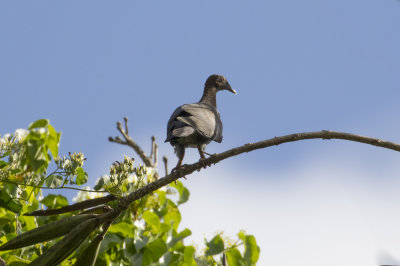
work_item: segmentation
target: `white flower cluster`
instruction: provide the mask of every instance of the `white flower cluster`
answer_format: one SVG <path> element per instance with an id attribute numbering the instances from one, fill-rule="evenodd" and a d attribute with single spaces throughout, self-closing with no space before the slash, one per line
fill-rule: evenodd
<path id="1" fill-rule="evenodd" d="M 109 175 L 104 175 L 97 180 L 95 188 L 97 190 L 104 189 L 112 193 L 123 195 L 134 191 L 143 186 L 148 182 L 152 182 L 157 169 L 141 165 L 135 168 L 134 165 L 134 159 L 129 157 L 125 155 L 123 162 L 116 162 L 111 165 Z"/>
<path id="2" fill-rule="evenodd" d="M 17 129 L 15 132 L 15 136 L 16 140 L 21 141 L 23 141 L 25 138 L 29 133 L 29 131 L 25 129 Z"/>
<path id="3" fill-rule="evenodd" d="M 7 145 L 9 145 L 12 141 L 12 135 L 10 134 L 4 134 L 6 135 L 2 135 L 4 136 L 0 138 L 0 149 L 2 150 L 6 149 Z"/>
<path id="4" fill-rule="evenodd" d="M 59 157 L 58 157 L 54 159 L 56 164 L 59 169 L 64 169 L 65 173 L 70 176 L 75 175 L 76 173 L 76 169 L 83 166 L 85 160 L 86 160 L 83 153 L 79 152 L 80 153 L 72 153 L 74 154 L 69 154 L 70 158 L 66 158 L 65 155 L 63 158 Z"/>

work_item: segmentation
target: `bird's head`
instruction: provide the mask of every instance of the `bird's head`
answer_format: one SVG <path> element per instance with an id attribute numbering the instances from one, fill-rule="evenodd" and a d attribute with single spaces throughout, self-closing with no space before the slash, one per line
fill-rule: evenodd
<path id="1" fill-rule="evenodd" d="M 207 88 L 215 87 L 218 91 L 223 90 L 227 90 L 235 94 L 237 94 L 235 90 L 233 89 L 232 88 L 227 80 L 224 76 L 216 74 L 212 74 L 206 81 L 205 86 Z"/>

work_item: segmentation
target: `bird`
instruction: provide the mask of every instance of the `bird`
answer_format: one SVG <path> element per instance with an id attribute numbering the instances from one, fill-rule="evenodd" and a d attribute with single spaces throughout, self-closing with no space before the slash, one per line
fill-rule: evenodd
<path id="1" fill-rule="evenodd" d="M 216 102 L 216 93 L 222 90 L 226 90 L 231 92 L 237 94 L 224 76 L 217 74 L 213 74 L 206 79 L 203 94 L 199 102 L 182 105 L 175 109 L 170 118 L 167 125 L 167 136 L 165 142 L 169 142 L 173 146 L 178 159 L 177 165 L 172 169 L 171 173 L 175 172 L 183 167 L 182 163 L 185 153 L 185 148 L 197 148 L 200 156 L 200 162 L 204 168 L 206 166 L 204 160 L 206 159 L 205 155 L 205 148 L 211 141 L 222 142 L 222 135 L 223 127 L 217 107 Z"/>

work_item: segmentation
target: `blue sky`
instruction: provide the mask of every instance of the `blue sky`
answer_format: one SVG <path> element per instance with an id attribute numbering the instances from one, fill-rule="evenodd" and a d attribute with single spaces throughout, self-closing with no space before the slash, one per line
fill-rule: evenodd
<path id="1" fill-rule="evenodd" d="M 0 9 L 0 84 L 2 115 L 0 126 L 0 134 L 9 133 L 39 118 L 49 118 L 56 129 L 62 131 L 61 154 L 80 150 L 88 157 L 86 168 L 92 182 L 107 171 L 109 164 L 127 154 L 134 156 L 129 149 L 108 142 L 106 137 L 116 135 L 115 122 L 129 116 L 132 136 L 149 151 L 150 135 L 156 135 L 160 148 L 160 154 L 169 156 L 170 166 L 177 162 L 171 146 L 163 143 L 167 121 L 174 108 L 181 104 L 200 100 L 204 81 L 212 73 L 224 74 L 239 95 L 219 92 L 217 102 L 224 126 L 224 142 L 209 144 L 207 151 L 213 153 L 246 143 L 291 133 L 327 129 L 355 133 L 400 142 L 398 122 L 400 87 L 400 31 L 400 2 L 393 0 L 275 1 L 239 1 L 172 1 L 165 2 L 111 1 L 1 1 Z M 193 230 L 193 241 L 200 242 L 204 234 L 209 238 L 215 231 L 222 230 L 231 235 L 242 229 L 255 235 L 262 249 L 260 265 L 367 265 L 400 263 L 400 232 L 397 228 L 400 185 L 399 153 L 350 142 L 314 140 L 288 144 L 235 157 L 191 176 L 185 183 L 192 192 L 190 201 L 183 208 L 183 224 Z M 194 162 L 199 158 L 193 149 L 187 155 L 185 163 Z"/>

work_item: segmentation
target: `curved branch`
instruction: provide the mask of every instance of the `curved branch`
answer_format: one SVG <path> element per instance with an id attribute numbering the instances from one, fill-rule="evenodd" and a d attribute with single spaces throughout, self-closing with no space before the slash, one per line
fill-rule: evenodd
<path id="1" fill-rule="evenodd" d="M 152 162 L 150 157 L 148 157 L 141 147 L 129 136 L 128 131 L 128 118 L 124 116 L 125 130 L 122 126 L 122 123 L 118 121 L 117 124 L 117 128 L 118 130 L 124 138 L 126 140 L 123 140 L 119 137 L 118 136 L 114 138 L 110 137 L 108 138 L 110 142 L 114 142 L 119 144 L 126 145 L 132 148 L 139 156 L 142 160 L 145 165 L 149 167 L 153 167 L 154 166 Z"/>
<path id="2" fill-rule="evenodd" d="M 285 143 L 308 139 L 340 139 L 358 142 L 372 145 L 397 151 L 400 151 L 400 145 L 395 143 L 374 138 L 367 137 L 348 133 L 331 131 L 327 130 L 321 130 L 323 131 L 313 132 L 297 133 L 274 138 L 254 143 L 249 143 L 212 156 L 206 159 L 205 162 L 208 165 L 215 164 L 225 159 L 244 153 Z M 115 211 L 120 212 L 128 207 L 129 204 L 138 199 L 180 178 L 188 175 L 202 168 L 202 164 L 199 162 L 189 165 L 185 165 L 180 169 L 141 188 L 120 199 L 118 207 Z"/>

